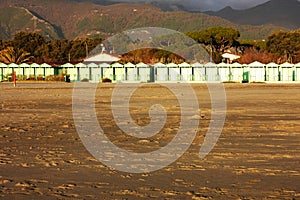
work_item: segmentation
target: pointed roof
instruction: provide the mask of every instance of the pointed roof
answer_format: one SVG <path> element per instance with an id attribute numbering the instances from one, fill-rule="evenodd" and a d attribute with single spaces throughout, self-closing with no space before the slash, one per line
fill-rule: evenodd
<path id="1" fill-rule="evenodd" d="M 117 62 L 113 64 L 112 63 L 112 67 L 117 68 L 121 68 L 125 67 L 121 64 Z"/>
<path id="2" fill-rule="evenodd" d="M 6 68 L 8 66 L 4 63 L 0 63 L 0 68 Z"/>
<path id="3" fill-rule="evenodd" d="M 236 62 L 230 65 L 232 67 L 239 68 L 243 67 L 243 65 L 239 63 Z"/>
<path id="4" fill-rule="evenodd" d="M 157 67 L 166 67 L 166 65 L 160 62 L 158 63 L 156 63 L 152 66 Z"/>
<path id="5" fill-rule="evenodd" d="M 194 63 L 190 66 L 195 67 L 203 67 L 204 65 L 198 62 Z"/>
<path id="6" fill-rule="evenodd" d="M 178 65 L 174 63 L 168 63 L 166 66 L 171 68 L 175 68 L 179 66 Z"/>
<path id="7" fill-rule="evenodd" d="M 100 66 L 94 63 L 90 63 L 86 66 L 92 68 L 96 68 Z"/>
<path id="8" fill-rule="evenodd" d="M 47 68 L 51 68 L 52 66 L 46 63 L 44 63 L 40 65 L 40 67 Z"/>
<path id="9" fill-rule="evenodd" d="M 211 62 L 206 63 L 204 66 L 207 67 L 216 67 L 216 64 Z"/>
<path id="10" fill-rule="evenodd" d="M 30 65 L 26 63 L 22 63 L 18 66 L 23 67 L 30 67 Z"/>
<path id="11" fill-rule="evenodd" d="M 150 67 L 148 65 L 142 62 L 141 62 L 137 64 L 136 67 Z"/>
<path id="12" fill-rule="evenodd" d="M 129 62 L 125 64 L 124 63 L 124 67 L 131 68 L 135 68 L 136 66 L 130 62 Z"/>
<path id="13" fill-rule="evenodd" d="M 266 66 L 270 68 L 277 67 L 279 67 L 279 65 L 273 62 L 269 63 L 266 65 Z"/>
<path id="14" fill-rule="evenodd" d="M 92 63 L 92 62 L 97 64 L 104 63 L 111 63 L 116 62 L 120 60 L 120 56 L 106 53 L 99 53 L 101 54 L 97 54 L 87 58 L 84 61 L 84 63 Z"/>
<path id="15" fill-rule="evenodd" d="M 74 68 L 74 65 L 70 63 L 66 63 L 60 67 L 67 68 Z"/>
<path id="16" fill-rule="evenodd" d="M 222 63 L 217 64 L 217 67 L 229 67 L 230 65 L 226 63 L 222 62 Z"/>
<path id="17" fill-rule="evenodd" d="M 284 62 L 286 63 L 281 64 L 280 67 L 291 68 L 295 65 L 288 62 Z"/>
<path id="18" fill-rule="evenodd" d="M 294 65 L 296 67 L 300 67 L 300 62 Z"/>
<path id="19" fill-rule="evenodd" d="M 42 66 L 36 63 L 33 63 L 29 66 L 33 68 L 38 68 Z"/>
<path id="20" fill-rule="evenodd" d="M 8 65 L 8 67 L 13 68 L 18 68 L 20 66 L 14 63 L 12 63 Z"/>
<path id="21" fill-rule="evenodd" d="M 249 64 L 248 67 L 263 67 L 266 65 L 260 62 L 256 61 L 254 62 Z"/>
<path id="22" fill-rule="evenodd" d="M 184 63 L 181 63 L 177 66 L 182 67 L 191 67 L 191 65 L 186 62 L 182 62 Z"/>
<path id="23" fill-rule="evenodd" d="M 107 63 L 101 63 L 99 66 L 103 68 L 109 68 L 111 65 Z"/>
<path id="24" fill-rule="evenodd" d="M 77 68 L 83 68 L 87 67 L 86 64 L 82 63 L 79 63 L 74 66 Z"/>

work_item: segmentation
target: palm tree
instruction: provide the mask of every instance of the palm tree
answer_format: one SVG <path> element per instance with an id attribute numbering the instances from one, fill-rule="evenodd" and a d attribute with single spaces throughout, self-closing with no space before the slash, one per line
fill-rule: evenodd
<path id="1" fill-rule="evenodd" d="M 25 62 L 29 61 L 29 60 L 33 57 L 29 55 L 31 54 L 27 52 L 22 49 L 14 49 L 16 48 L 9 46 L 11 47 L 7 47 L 7 48 L 0 51 L 0 62 L 7 63 L 5 64 L 14 63 L 19 64 Z"/>

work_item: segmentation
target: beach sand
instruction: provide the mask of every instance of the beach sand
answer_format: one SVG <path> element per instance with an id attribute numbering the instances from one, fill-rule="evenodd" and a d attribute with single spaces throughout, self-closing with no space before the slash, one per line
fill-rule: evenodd
<path id="1" fill-rule="evenodd" d="M 300 84 L 225 84 L 227 99 L 227 110 L 225 124 L 221 135 L 213 150 L 203 159 L 199 158 L 198 154 L 209 125 L 211 116 L 211 102 L 208 90 L 205 84 L 192 84 L 200 105 L 199 116 L 200 123 L 193 144 L 177 161 L 160 170 L 149 173 L 138 174 L 121 172 L 104 165 L 93 157 L 84 146 L 76 131 L 72 113 L 72 101 L 73 83 L 31 83 L 21 82 L 15 89 L 11 83 L 0 83 L 0 199 L 202 199 L 300 199 Z M 174 95 L 164 87 L 154 84 L 146 84 L 134 93 L 130 102 L 132 118 L 140 125 L 146 125 L 150 122 L 148 114 L 151 105 L 159 103 L 163 105 L 168 115 L 166 124 L 162 131 L 149 139 L 139 139 L 128 136 L 117 127 L 110 109 L 111 95 L 115 84 L 99 84 L 96 94 L 96 112 L 100 124 L 110 140 L 118 146 L 132 152 L 148 152 L 156 150 L 168 144 L 174 137 L 180 125 L 180 106 Z"/>

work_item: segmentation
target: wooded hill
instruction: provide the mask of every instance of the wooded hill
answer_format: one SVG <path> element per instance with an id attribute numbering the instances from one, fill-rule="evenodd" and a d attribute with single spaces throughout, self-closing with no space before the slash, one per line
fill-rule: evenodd
<path id="1" fill-rule="evenodd" d="M 227 7 L 217 12 L 206 12 L 206 13 L 214 16 L 218 16 L 238 24 L 258 25 L 271 24 L 291 29 L 299 29 L 300 27 L 299 13 L 300 9 L 300 2 L 297 0 L 272 0 L 267 2 L 249 9 L 241 10 L 236 10 L 230 7 Z"/>
<path id="2" fill-rule="evenodd" d="M 241 39 L 247 39 L 258 40 L 265 39 L 276 30 L 286 30 L 282 27 L 273 25 L 262 25 L 258 26 L 244 25 L 238 25 L 222 18 L 201 13 L 192 13 L 184 11 L 177 11 L 169 12 L 163 11 L 159 8 L 149 4 L 126 4 L 102 5 L 96 4 L 92 2 L 82 2 L 66 0 L 26 0 L 22 1 L 9 0 L 5 1 L 0 1 L 0 39 L 7 39 L 12 37 L 16 32 L 23 31 L 34 31 L 39 33 L 49 39 L 58 38 L 62 38 L 73 39 L 77 37 L 82 37 L 105 38 L 125 30 L 140 27 L 154 26 L 168 28 L 182 32 L 199 31 L 210 27 L 219 26 L 231 27 L 238 30 L 241 34 Z"/>

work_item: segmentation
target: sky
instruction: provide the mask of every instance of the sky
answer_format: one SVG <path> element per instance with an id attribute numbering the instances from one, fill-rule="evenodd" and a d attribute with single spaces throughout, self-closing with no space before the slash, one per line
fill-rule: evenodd
<path id="1" fill-rule="evenodd" d="M 227 6 L 231 6 L 235 9 L 244 9 L 252 7 L 266 2 L 270 0 L 113 0 L 111 1 L 134 2 L 147 2 L 154 1 L 167 3 L 172 2 L 184 5 L 187 8 L 191 10 L 195 10 L 206 11 L 211 10 L 216 11 L 221 9 Z"/>

